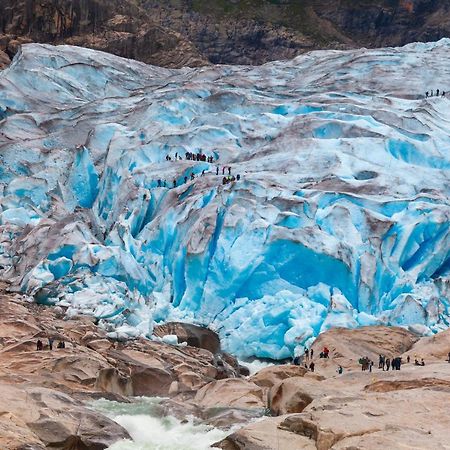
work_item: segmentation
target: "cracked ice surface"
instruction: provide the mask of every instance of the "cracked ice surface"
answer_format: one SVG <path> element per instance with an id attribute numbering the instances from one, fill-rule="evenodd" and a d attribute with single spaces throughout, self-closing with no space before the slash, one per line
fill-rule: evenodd
<path id="1" fill-rule="evenodd" d="M 155 322 L 176 319 L 209 325 L 220 333 L 225 348 L 240 356 L 284 358 L 331 326 L 357 326 L 380 323 L 409 326 L 425 334 L 448 327 L 450 284 L 450 98 L 422 98 L 425 90 L 450 88 L 450 39 L 429 44 L 413 44 L 397 49 L 313 52 L 290 61 L 270 63 L 260 67 L 214 66 L 197 69 L 167 70 L 84 49 L 65 46 L 25 45 L 10 67 L 0 74 L 0 274 L 41 302 L 68 306 L 67 315 L 94 314 L 113 337 L 150 335 Z M 218 162 L 166 161 L 165 156 L 190 152 L 216 156 Z M 223 186 L 215 171 L 216 163 L 242 175 L 241 181 Z M 170 187 L 175 177 L 178 188 L 157 187 L 157 179 L 165 179 Z M 184 176 L 208 172 L 184 184 Z"/>

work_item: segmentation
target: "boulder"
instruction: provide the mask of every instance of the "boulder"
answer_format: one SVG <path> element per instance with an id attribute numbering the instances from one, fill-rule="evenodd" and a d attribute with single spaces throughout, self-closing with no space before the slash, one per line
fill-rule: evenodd
<path id="1" fill-rule="evenodd" d="M 280 365 L 276 366 L 270 366 L 263 369 L 258 372 L 249 379 L 252 382 L 261 387 L 270 388 L 279 382 L 285 379 L 295 377 L 301 377 L 305 375 L 308 371 L 304 367 L 293 365 Z"/>
<path id="2" fill-rule="evenodd" d="M 303 377 L 296 377 L 283 380 L 279 382 L 270 389 L 268 397 L 268 405 L 273 415 L 281 415 L 293 413 L 300 413 L 312 402 L 314 398 L 325 395 L 325 383 Z"/>
<path id="3" fill-rule="evenodd" d="M 169 394 L 171 384 L 174 380 L 174 376 L 171 372 L 155 367 L 133 367 L 131 377 L 133 396 L 165 396 Z"/>
<path id="4" fill-rule="evenodd" d="M 190 346 L 206 349 L 207 350 L 214 354 L 220 352 L 220 341 L 218 335 L 214 332 L 206 328 L 190 324 L 178 322 L 170 322 L 165 324 L 156 326 L 154 329 L 154 335 L 161 338 L 168 335 L 175 335 L 178 339 L 178 343 L 186 342 Z"/>
<path id="5" fill-rule="evenodd" d="M 173 371 L 174 371 L 178 379 L 178 392 L 185 391 L 196 391 L 213 379 L 215 378 L 211 376 L 211 380 L 208 380 L 203 376 L 193 371 L 191 366 L 185 363 L 183 363 L 173 367 Z"/>
<path id="6" fill-rule="evenodd" d="M 116 423 L 102 415 L 84 407 L 81 403 L 61 392 L 44 388 L 34 387 L 18 389 L 10 385 L 0 384 L 0 393 L 2 400 L 0 407 L 0 448 L 7 449 L 27 448 L 32 449 L 46 448 L 75 449 L 104 449 L 121 439 L 129 437 L 128 433 Z"/>
<path id="7" fill-rule="evenodd" d="M 95 388 L 103 392 L 111 393 L 125 396 L 129 395 L 133 395 L 133 389 L 132 384 L 130 378 L 122 376 L 117 369 L 111 367 L 100 370 L 96 379 Z"/>
<path id="8" fill-rule="evenodd" d="M 223 440 L 213 445 L 213 447 L 220 448 L 224 450 L 297 450 L 301 449 L 308 450 L 317 450 L 313 441 L 306 437 L 297 435 L 288 431 L 279 428 L 279 424 L 283 421 L 285 417 L 277 417 L 275 418 L 268 418 L 249 425 L 235 432 L 228 436 Z"/>

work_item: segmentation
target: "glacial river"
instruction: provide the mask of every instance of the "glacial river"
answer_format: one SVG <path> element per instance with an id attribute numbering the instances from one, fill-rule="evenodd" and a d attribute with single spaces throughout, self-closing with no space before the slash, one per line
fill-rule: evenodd
<path id="1" fill-rule="evenodd" d="M 93 408 L 103 413 L 126 429 L 133 440 L 122 440 L 109 447 L 109 450 L 203 450 L 210 449 L 212 444 L 224 438 L 230 433 L 210 426 L 194 423 L 192 418 L 182 422 L 171 416 L 163 417 L 160 403 L 162 399 L 154 398 L 140 398 L 132 403 L 120 403 L 102 399 L 95 402 Z"/>

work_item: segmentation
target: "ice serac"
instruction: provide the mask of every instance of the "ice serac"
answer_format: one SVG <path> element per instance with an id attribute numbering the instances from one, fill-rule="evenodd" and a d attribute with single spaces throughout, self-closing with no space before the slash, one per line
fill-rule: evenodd
<path id="1" fill-rule="evenodd" d="M 241 356 L 285 358 L 329 327 L 380 324 L 403 325 L 426 335 L 448 327 L 450 314 L 450 99 L 441 95 L 425 98 L 425 91 L 450 89 L 450 40 L 435 43 L 410 45 L 396 49 L 314 52 L 289 61 L 271 63 L 260 67 L 223 66 L 175 70 L 154 67 L 89 50 L 67 46 L 25 45 L 9 67 L 0 73 L 0 275 L 44 303 L 68 306 L 67 315 L 74 316 L 80 312 L 95 315 L 111 337 L 150 336 L 155 323 L 173 320 L 207 325 L 219 332 L 225 349 Z M 214 164 L 184 159 L 187 151 L 214 157 Z M 222 185 L 222 167 L 242 176 L 238 182 Z"/>

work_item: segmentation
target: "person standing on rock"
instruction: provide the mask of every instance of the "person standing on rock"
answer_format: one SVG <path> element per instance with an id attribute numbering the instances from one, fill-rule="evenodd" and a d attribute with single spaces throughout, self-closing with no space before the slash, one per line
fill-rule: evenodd
<path id="1" fill-rule="evenodd" d="M 450 351 L 448 354 L 448 361 L 450 364 Z"/>
<path id="2" fill-rule="evenodd" d="M 41 340 L 39 338 L 36 344 L 36 350 L 38 351 L 42 351 L 43 349 L 43 344 Z"/>
<path id="3" fill-rule="evenodd" d="M 391 362 L 389 358 L 387 358 L 385 364 L 386 362 L 386 371 L 389 371 L 390 367 L 390 364 Z"/>
<path id="4" fill-rule="evenodd" d="M 343 367 L 340 365 L 339 364 L 337 371 L 338 374 L 342 374 L 343 372 Z"/>
<path id="5" fill-rule="evenodd" d="M 315 366 L 314 362 L 311 362 L 309 366 L 309 368 L 311 371 L 312 372 L 316 371 L 315 370 Z"/>
<path id="6" fill-rule="evenodd" d="M 309 360 L 309 351 L 307 347 L 305 347 L 304 352 L 306 360 Z"/>
<path id="7" fill-rule="evenodd" d="M 314 350 L 312 348 L 310 351 L 310 355 L 311 361 L 313 358 L 313 354 Z"/>
<path id="8" fill-rule="evenodd" d="M 52 338 L 48 338 L 48 340 L 49 350 L 53 350 L 53 345 L 54 339 Z"/>
<path id="9" fill-rule="evenodd" d="M 407 355 L 407 363 L 410 363 L 410 357 L 411 356 Z"/>
<path id="10" fill-rule="evenodd" d="M 383 370 L 384 372 L 385 358 L 385 357 L 381 355 L 379 355 L 379 364 L 378 368 Z"/>

